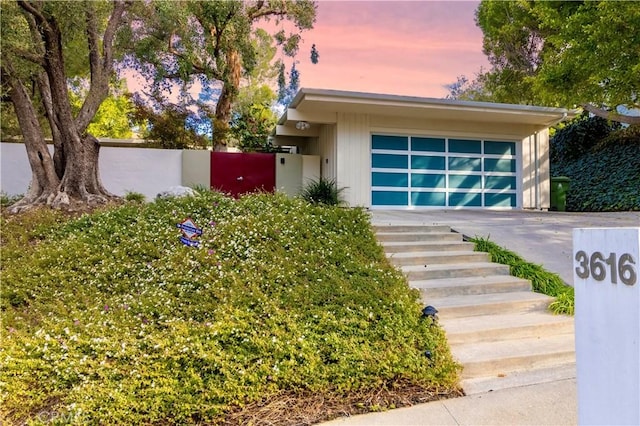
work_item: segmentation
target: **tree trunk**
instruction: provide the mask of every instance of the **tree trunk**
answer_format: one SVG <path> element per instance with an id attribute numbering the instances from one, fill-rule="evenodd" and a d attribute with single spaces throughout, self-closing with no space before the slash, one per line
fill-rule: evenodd
<path id="1" fill-rule="evenodd" d="M 18 5 L 31 17 L 27 19 L 33 34 L 40 34 L 44 55 L 35 61 L 46 71 L 37 76 L 38 86 L 54 139 L 55 153 L 53 160 L 49 153 L 31 100 L 24 86 L 12 70 L 10 62 L 3 59 L 2 77 L 8 79 L 11 89 L 11 98 L 15 106 L 33 174 L 28 194 L 9 210 L 16 212 L 43 204 L 58 208 L 76 209 L 105 203 L 118 197 L 105 190 L 98 174 L 99 144 L 94 136 L 83 134 L 100 104 L 108 94 L 108 83 L 112 68 L 112 57 L 111 53 L 113 37 L 128 3 L 115 2 L 113 13 L 107 25 L 102 46 L 98 39 L 98 25 L 92 3 L 85 4 L 87 21 L 87 38 L 90 52 L 91 86 L 89 94 L 77 119 L 74 119 L 69 99 L 63 54 L 62 35 L 55 19 L 44 12 L 41 4 L 22 2 Z"/>
<path id="2" fill-rule="evenodd" d="M 214 149 L 219 151 L 220 145 L 224 144 L 222 139 L 226 136 L 231 118 L 232 105 L 236 98 L 238 89 L 240 82 L 242 70 L 242 66 L 239 53 L 235 50 L 232 50 L 227 53 L 227 69 L 221 93 L 216 105 L 215 118 L 216 125 L 213 127 L 220 133 L 222 133 L 221 137 L 214 136 Z"/>
<path id="3" fill-rule="evenodd" d="M 45 116 L 49 122 L 52 134 L 54 147 L 54 153 L 53 157 L 55 170 L 59 179 L 62 179 L 66 165 L 63 142 L 61 133 L 57 126 L 54 118 L 53 105 L 48 77 L 45 72 L 41 72 L 37 77 L 38 87 L 41 95 L 45 113 Z"/>
<path id="4" fill-rule="evenodd" d="M 2 78 L 10 87 L 9 95 L 14 106 L 23 136 L 24 142 L 32 172 L 31 182 L 25 196 L 11 207 L 10 211 L 15 212 L 25 210 L 35 205 L 45 204 L 50 194 L 56 190 L 60 181 L 55 171 L 53 161 L 46 145 L 37 115 L 29 96 L 27 90 L 20 80 L 15 77 L 11 63 L 5 59 L 2 69 Z"/>

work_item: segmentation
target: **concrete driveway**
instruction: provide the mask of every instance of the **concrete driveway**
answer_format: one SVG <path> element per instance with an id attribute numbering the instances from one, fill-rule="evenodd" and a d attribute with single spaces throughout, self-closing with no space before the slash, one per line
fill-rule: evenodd
<path id="1" fill-rule="evenodd" d="M 573 240 L 572 229 L 577 228 L 628 227 L 640 227 L 640 212 L 590 213 L 557 212 L 518 210 L 506 211 L 461 209 L 463 210 L 422 210 L 418 211 L 396 210 L 371 210 L 372 224 L 430 224 L 448 225 L 455 231 L 470 237 L 487 237 L 493 242 L 518 254 L 527 261 L 542 265 L 545 269 L 559 274 L 567 284 L 573 285 Z"/>

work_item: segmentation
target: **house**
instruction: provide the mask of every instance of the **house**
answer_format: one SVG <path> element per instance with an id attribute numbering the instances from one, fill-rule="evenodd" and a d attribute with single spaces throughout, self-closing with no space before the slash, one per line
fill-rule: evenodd
<path id="1" fill-rule="evenodd" d="M 438 99 L 369 93 L 303 88 L 297 94 L 280 119 L 275 132 L 275 145 L 297 146 L 298 153 L 321 156 L 321 176 L 336 181 L 349 205 L 371 208 L 417 209 L 430 208 L 475 208 L 548 209 L 550 205 L 549 148 L 549 127 L 574 116 L 575 112 L 558 108 Z"/>

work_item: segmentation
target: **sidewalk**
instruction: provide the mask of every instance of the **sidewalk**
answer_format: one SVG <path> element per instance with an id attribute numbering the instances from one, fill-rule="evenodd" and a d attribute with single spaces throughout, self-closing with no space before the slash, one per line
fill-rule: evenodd
<path id="1" fill-rule="evenodd" d="M 340 418 L 323 424 L 323 426 L 383 426 L 409 425 L 414 426 L 459 425 L 577 425 L 577 400 L 575 379 L 571 379 L 524 387 L 515 388 L 444 400 L 378 413 L 365 414 L 346 418 Z"/>

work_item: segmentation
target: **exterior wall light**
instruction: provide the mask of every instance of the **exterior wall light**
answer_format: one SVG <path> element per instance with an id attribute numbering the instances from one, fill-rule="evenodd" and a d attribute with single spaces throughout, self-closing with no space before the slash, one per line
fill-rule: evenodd
<path id="1" fill-rule="evenodd" d="M 305 121 L 298 121 L 295 126 L 297 130 L 307 130 L 311 127 L 309 123 Z"/>

